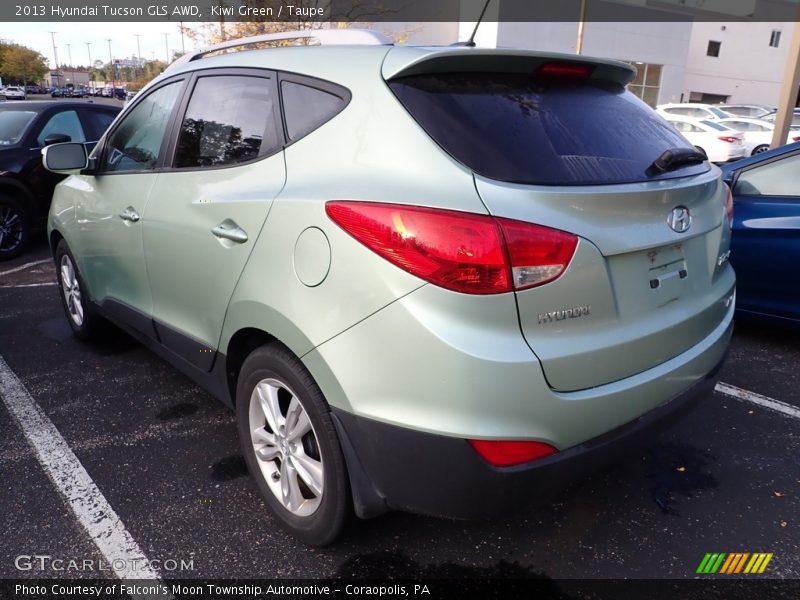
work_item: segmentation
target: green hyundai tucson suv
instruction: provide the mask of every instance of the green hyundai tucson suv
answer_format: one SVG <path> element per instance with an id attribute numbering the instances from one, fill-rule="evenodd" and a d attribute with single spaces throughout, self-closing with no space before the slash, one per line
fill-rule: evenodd
<path id="1" fill-rule="evenodd" d="M 89 339 L 106 318 L 133 335 L 235 410 L 245 461 L 276 521 L 309 544 L 332 542 L 351 511 L 365 519 L 393 509 L 459 518 L 488 517 L 549 496 L 566 481 L 642 439 L 711 391 L 731 336 L 735 277 L 727 261 L 733 203 L 719 171 L 658 115 L 624 88 L 635 74 L 627 63 L 524 50 L 395 46 L 371 31 L 318 31 L 245 38 L 186 56 L 146 87 L 120 115 L 89 155 L 80 143 L 46 147 L 43 161 L 50 170 L 73 175 L 58 186 L 50 212 L 49 233 L 67 318 L 77 337 Z"/>

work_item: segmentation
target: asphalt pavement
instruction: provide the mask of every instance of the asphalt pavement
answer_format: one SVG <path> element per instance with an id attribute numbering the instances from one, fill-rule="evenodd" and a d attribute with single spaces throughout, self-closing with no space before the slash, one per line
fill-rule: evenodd
<path id="1" fill-rule="evenodd" d="M 646 448 L 569 488 L 552 503 L 488 522 L 461 522 L 395 513 L 367 521 L 353 520 L 341 539 L 329 548 L 308 548 L 282 531 L 266 510 L 240 456 L 233 414 L 183 376 L 121 332 L 95 345 L 78 342 L 71 333 L 62 311 L 46 243 L 41 236 L 27 255 L 0 265 L 0 357 L 61 436 L 138 547 L 152 561 L 182 560 L 192 568 L 166 576 L 252 578 L 398 577 L 425 574 L 465 578 L 509 575 L 557 578 L 693 578 L 706 552 L 773 553 L 773 558 L 761 578 L 800 579 L 800 339 L 797 334 L 754 324 L 738 324 L 729 356 L 720 376 L 727 393 L 714 392 L 690 415 Z M 101 559 L 100 553 L 37 458 L 23 431 L 0 403 L 0 578 L 99 576 L 80 571 L 19 570 L 19 556 L 46 555 L 67 560 Z"/>

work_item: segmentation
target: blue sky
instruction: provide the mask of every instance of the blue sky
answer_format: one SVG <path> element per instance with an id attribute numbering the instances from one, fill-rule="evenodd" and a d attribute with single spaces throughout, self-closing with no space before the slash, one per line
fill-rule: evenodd
<path id="1" fill-rule="evenodd" d="M 101 60 L 108 62 L 109 52 L 107 38 L 111 38 L 111 49 L 113 58 L 129 58 L 137 54 L 137 39 L 134 34 L 140 34 L 141 57 L 147 60 L 157 59 L 166 60 L 165 32 L 168 34 L 167 40 L 171 56 L 173 51 L 180 51 L 181 47 L 179 24 L 162 22 L 88 23 L 48 22 L 38 23 L 5 23 L 0 24 L 0 39 L 8 40 L 31 48 L 43 54 L 53 67 L 53 45 L 49 31 L 54 31 L 59 63 L 68 65 L 70 51 L 73 65 L 88 65 L 90 50 L 92 61 Z M 187 36 L 185 42 L 187 50 L 195 46 Z M 87 50 L 86 42 L 92 44 Z M 71 45 L 68 53 L 67 43 Z"/>

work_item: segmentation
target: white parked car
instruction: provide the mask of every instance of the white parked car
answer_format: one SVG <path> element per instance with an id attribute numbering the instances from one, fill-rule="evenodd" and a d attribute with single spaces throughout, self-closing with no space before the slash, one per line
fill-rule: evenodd
<path id="1" fill-rule="evenodd" d="M 745 154 L 750 155 L 757 154 L 769 150 L 773 135 L 775 124 L 758 119 L 739 117 L 734 118 L 721 119 L 718 123 L 729 127 L 743 133 L 745 146 Z M 785 144 L 800 141 L 800 128 L 792 128 L 790 130 Z"/>
<path id="2" fill-rule="evenodd" d="M 15 99 L 18 100 L 26 100 L 26 94 L 24 88 L 17 86 L 8 86 L 2 92 L 6 99 L 9 100 Z"/>
<path id="3" fill-rule="evenodd" d="M 669 115 L 665 115 L 666 120 L 693 145 L 705 152 L 711 162 L 721 163 L 740 158 L 745 155 L 744 137 L 742 133 L 731 128 L 714 121 L 702 119 L 693 119 Z"/>
<path id="4" fill-rule="evenodd" d="M 657 106 L 657 111 L 664 115 L 683 117 L 695 119 L 716 120 L 734 116 L 715 106 L 701 103 L 670 103 Z"/>

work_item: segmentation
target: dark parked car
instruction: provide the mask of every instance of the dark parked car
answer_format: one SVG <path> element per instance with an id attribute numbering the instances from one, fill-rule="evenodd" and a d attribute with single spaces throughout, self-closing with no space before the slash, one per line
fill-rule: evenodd
<path id="1" fill-rule="evenodd" d="M 43 169 L 40 149 L 46 145 L 64 141 L 83 142 L 98 140 L 120 110 L 118 107 L 81 102 L 28 101 L 24 103 L 3 103 L 0 107 L 0 260 L 12 258 L 22 252 L 32 229 L 44 228 L 54 187 L 63 177 Z"/>
<path id="2" fill-rule="evenodd" d="M 737 311 L 744 316 L 764 317 L 783 325 L 800 325 L 800 141 L 723 166 L 724 178 L 733 189 L 734 205 L 734 224 L 730 259 L 737 276 Z"/>

